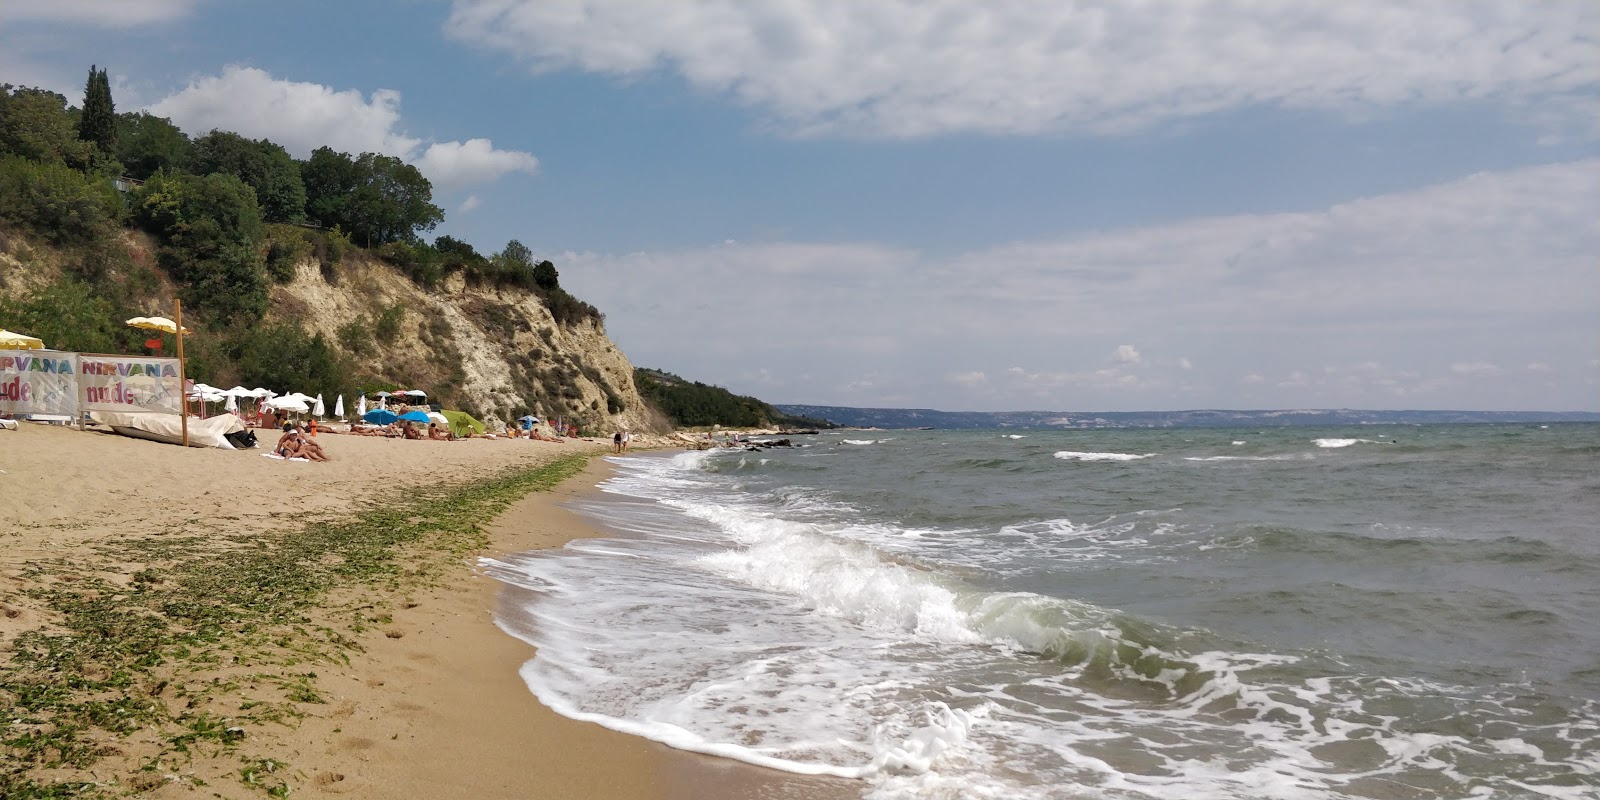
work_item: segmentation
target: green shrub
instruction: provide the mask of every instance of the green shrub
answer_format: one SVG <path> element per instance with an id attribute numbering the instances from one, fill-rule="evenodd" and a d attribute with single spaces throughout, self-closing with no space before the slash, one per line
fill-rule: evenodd
<path id="1" fill-rule="evenodd" d="M 95 353 L 139 352 L 145 336 L 121 322 L 131 316 L 130 310 L 119 306 L 89 284 L 69 278 L 61 278 L 20 299 L 0 298 L 0 316 L 8 327 L 42 339 L 51 349 Z"/>
<path id="2" fill-rule="evenodd" d="M 373 324 L 373 331 L 377 338 L 386 342 L 395 339 L 400 333 L 401 327 L 406 315 L 406 306 L 402 302 L 397 302 L 382 311 Z"/>
<path id="3" fill-rule="evenodd" d="M 244 326 L 236 330 L 229 338 L 228 350 L 236 365 L 239 381 L 250 385 L 315 394 L 333 395 L 350 391 L 350 368 L 320 334 L 310 335 L 297 324 L 285 323 Z"/>
<path id="4" fill-rule="evenodd" d="M 358 315 L 355 319 L 339 327 L 336 332 L 339 343 L 349 352 L 359 355 L 370 355 L 374 349 L 368 318 L 364 315 Z"/>
<path id="5" fill-rule="evenodd" d="M 102 178 L 91 178 L 63 164 L 38 162 L 15 156 L 0 158 L 0 218 L 25 226 L 57 245 L 77 245 L 115 236 L 123 214 L 121 201 L 114 187 Z"/>
<path id="6" fill-rule="evenodd" d="M 268 273 L 276 282 L 287 283 L 293 281 L 297 264 L 313 255 L 314 244 L 307 237 L 308 231 L 292 225 L 275 224 L 267 226 L 269 239 L 265 262 Z"/>

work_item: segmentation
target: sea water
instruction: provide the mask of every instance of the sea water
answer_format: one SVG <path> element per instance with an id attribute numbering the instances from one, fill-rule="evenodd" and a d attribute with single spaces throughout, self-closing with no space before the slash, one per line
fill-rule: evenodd
<path id="1" fill-rule="evenodd" d="M 539 648 L 522 673 L 533 693 L 558 712 L 680 747 L 799 773 L 857 777 L 864 798 L 1600 798 L 1600 424 L 1327 428 L 845 432 L 793 438 L 804 447 L 620 456 L 601 496 L 577 507 L 615 535 L 485 563 L 491 573 L 519 589 L 524 613 L 502 616 L 502 625 Z"/>

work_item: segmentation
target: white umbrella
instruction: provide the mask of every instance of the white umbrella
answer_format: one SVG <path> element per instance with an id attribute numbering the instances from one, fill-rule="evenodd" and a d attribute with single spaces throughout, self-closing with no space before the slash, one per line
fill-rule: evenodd
<path id="1" fill-rule="evenodd" d="M 237 401 L 238 395 L 232 391 L 225 393 L 226 400 L 225 401 L 224 410 L 228 412 L 237 412 L 238 408 Z"/>
<path id="2" fill-rule="evenodd" d="M 449 419 L 445 417 L 442 413 L 429 411 L 427 414 L 429 421 L 448 428 L 450 424 Z"/>
<path id="3" fill-rule="evenodd" d="M 409 391 L 400 392 L 400 394 L 417 397 L 426 397 L 426 393 L 420 390 L 407 390 Z"/>
<path id="4" fill-rule="evenodd" d="M 325 407 L 321 392 L 315 398 L 312 408 L 312 413 L 319 418 L 325 416 Z"/>
<path id="5" fill-rule="evenodd" d="M 364 394 L 359 397 L 357 408 L 357 417 L 364 417 L 367 412 L 367 401 Z"/>
<path id="6" fill-rule="evenodd" d="M 269 398 L 273 396 L 273 392 L 264 388 L 258 387 L 250 391 L 254 397 L 261 398 Z"/>
<path id="7" fill-rule="evenodd" d="M 378 397 L 382 398 L 386 398 L 392 395 L 386 391 L 380 391 L 376 393 Z"/>
<path id="8" fill-rule="evenodd" d="M 296 398 L 288 397 L 283 397 L 269 400 L 264 404 L 268 407 L 279 410 L 300 412 L 304 413 L 310 411 L 310 407 L 303 401 Z"/>
<path id="9" fill-rule="evenodd" d="M 252 390 L 236 385 L 236 386 L 228 390 L 227 391 L 237 397 L 254 396 Z"/>
<path id="10" fill-rule="evenodd" d="M 344 408 L 343 399 L 342 394 L 337 397 L 334 411 L 334 415 L 336 418 L 343 419 L 345 415 Z"/>

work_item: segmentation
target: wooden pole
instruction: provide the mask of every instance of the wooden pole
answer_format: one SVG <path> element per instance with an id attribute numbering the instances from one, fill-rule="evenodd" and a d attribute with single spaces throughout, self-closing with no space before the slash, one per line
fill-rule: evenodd
<path id="1" fill-rule="evenodd" d="M 182 443 L 184 447 L 189 447 L 189 439 L 187 423 L 188 410 L 184 355 L 183 350 L 183 333 L 181 300 L 175 299 L 174 304 L 175 312 L 177 357 L 179 364 L 180 395 L 182 403 L 181 423 Z"/>

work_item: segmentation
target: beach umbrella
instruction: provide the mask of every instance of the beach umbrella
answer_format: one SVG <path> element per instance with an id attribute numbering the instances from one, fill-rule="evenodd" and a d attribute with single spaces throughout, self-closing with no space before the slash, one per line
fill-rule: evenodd
<path id="1" fill-rule="evenodd" d="M 467 413 L 455 410 L 445 410 L 440 412 L 449 422 L 451 431 L 460 436 L 465 435 L 469 430 L 475 433 L 483 433 L 486 429 L 484 424 Z"/>
<path id="2" fill-rule="evenodd" d="M 264 388 L 257 387 L 251 391 L 251 395 L 257 398 L 269 398 L 273 396 L 273 392 Z"/>
<path id="3" fill-rule="evenodd" d="M 177 333 L 178 326 L 173 320 L 163 317 L 134 317 L 125 322 L 131 327 L 148 330 L 153 330 L 168 333 Z M 185 327 L 182 333 L 187 334 L 192 332 Z"/>
<path id="4" fill-rule="evenodd" d="M 386 398 L 391 396 L 391 393 L 384 391 L 380 391 L 375 394 L 381 398 Z"/>
<path id="5" fill-rule="evenodd" d="M 225 401 L 224 410 L 228 412 L 237 412 L 238 408 L 237 401 L 238 395 L 231 391 L 225 393 Z"/>
<path id="6" fill-rule="evenodd" d="M 428 411 L 425 415 L 430 422 L 442 426 L 448 427 L 451 421 L 440 412 L 436 412 Z"/>
<path id="7" fill-rule="evenodd" d="M 420 390 L 406 390 L 397 394 L 402 394 L 414 397 L 427 397 L 426 393 Z"/>
<path id="8" fill-rule="evenodd" d="M 325 416 L 325 407 L 321 392 L 315 398 L 312 408 L 312 413 L 319 418 Z"/>
<path id="9" fill-rule="evenodd" d="M 358 398 L 356 415 L 359 417 L 365 417 L 367 410 L 367 401 L 364 394 Z"/>
<path id="10" fill-rule="evenodd" d="M 422 423 L 426 423 L 430 421 L 427 413 L 419 410 L 413 410 L 399 415 L 398 419 L 402 420 Z"/>
<path id="11" fill-rule="evenodd" d="M 0 329 L 0 349 L 44 349 L 44 345 L 41 339 L 23 334 Z"/>
<path id="12" fill-rule="evenodd" d="M 334 415 L 336 418 L 343 419 L 345 415 L 343 399 L 342 394 L 337 397 L 334 411 Z"/>
<path id="13" fill-rule="evenodd" d="M 276 398 L 267 401 L 265 405 L 270 408 L 285 411 L 291 411 L 303 413 L 310 411 L 310 406 L 302 400 L 292 397 L 284 396 L 286 397 Z"/>
<path id="14" fill-rule="evenodd" d="M 361 415 L 362 419 L 367 422 L 380 425 L 386 425 L 395 421 L 400 417 L 392 412 L 385 409 L 380 408 L 365 413 Z"/>

